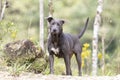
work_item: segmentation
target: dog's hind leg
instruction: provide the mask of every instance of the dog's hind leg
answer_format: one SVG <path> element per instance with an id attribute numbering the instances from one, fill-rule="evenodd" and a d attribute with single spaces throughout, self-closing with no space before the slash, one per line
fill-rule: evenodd
<path id="1" fill-rule="evenodd" d="M 75 52 L 76 59 L 78 66 L 79 76 L 82 76 L 81 65 L 81 55 L 80 55 L 82 51 L 81 47 L 79 46 L 81 45 L 76 45 L 74 49 L 74 54 Z"/>
<path id="2" fill-rule="evenodd" d="M 79 75 L 80 77 L 82 75 L 81 68 L 81 60 L 80 53 L 77 53 L 75 54 L 78 65 Z"/>

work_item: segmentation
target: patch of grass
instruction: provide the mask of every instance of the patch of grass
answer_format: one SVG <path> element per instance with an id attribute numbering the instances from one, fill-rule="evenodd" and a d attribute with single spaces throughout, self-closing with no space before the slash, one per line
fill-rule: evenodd
<path id="1" fill-rule="evenodd" d="M 10 69 L 8 69 L 11 75 L 14 76 L 18 76 L 23 72 L 28 70 L 31 65 L 26 66 L 26 64 L 24 64 L 22 65 L 17 62 L 15 63 L 10 67 L 8 68 Z"/>
<path id="2" fill-rule="evenodd" d="M 36 73 L 40 73 L 46 69 L 47 65 L 48 64 L 44 58 L 38 58 L 33 62 L 32 63 L 30 67 L 30 70 L 34 71 Z"/>

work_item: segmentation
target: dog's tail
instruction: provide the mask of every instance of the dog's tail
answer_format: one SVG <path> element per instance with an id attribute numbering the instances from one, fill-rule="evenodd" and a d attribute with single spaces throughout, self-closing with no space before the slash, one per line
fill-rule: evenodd
<path id="1" fill-rule="evenodd" d="M 87 27 L 89 19 L 89 16 L 87 19 L 84 27 L 78 36 L 79 39 L 82 37 Z"/>

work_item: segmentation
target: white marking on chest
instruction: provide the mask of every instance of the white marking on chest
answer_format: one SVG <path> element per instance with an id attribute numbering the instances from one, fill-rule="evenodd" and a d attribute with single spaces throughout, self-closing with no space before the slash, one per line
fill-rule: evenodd
<path id="1" fill-rule="evenodd" d="M 53 47 L 50 49 L 56 54 L 60 53 L 59 52 L 59 48 L 56 48 L 56 49 Z"/>

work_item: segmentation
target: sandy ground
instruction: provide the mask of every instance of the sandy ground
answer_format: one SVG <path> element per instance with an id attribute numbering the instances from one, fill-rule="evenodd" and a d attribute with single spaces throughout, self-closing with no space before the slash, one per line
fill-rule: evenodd
<path id="1" fill-rule="evenodd" d="M 0 80 L 120 80 L 120 75 L 112 76 L 81 76 L 83 77 L 75 76 L 69 76 L 55 75 L 46 75 L 38 74 L 28 73 L 24 73 L 19 76 L 15 77 L 16 76 L 12 76 L 7 72 L 0 71 Z"/>

